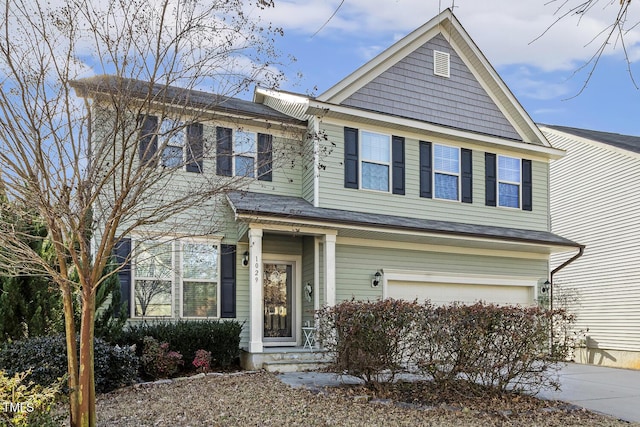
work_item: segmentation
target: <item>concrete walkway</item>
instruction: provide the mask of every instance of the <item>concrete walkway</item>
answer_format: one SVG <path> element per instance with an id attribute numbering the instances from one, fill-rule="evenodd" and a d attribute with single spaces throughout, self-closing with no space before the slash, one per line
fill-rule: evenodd
<path id="1" fill-rule="evenodd" d="M 612 416 L 625 421 L 640 423 L 640 371 L 611 368 L 589 365 L 569 364 L 560 371 L 561 391 L 555 392 L 546 390 L 539 393 L 537 397 L 547 399 L 565 401 L 590 410 Z M 348 376 L 340 376 L 331 373 L 311 372 L 294 372 L 278 374 L 281 380 L 292 387 L 305 387 L 311 389 L 320 389 L 327 386 L 335 386 L 342 383 L 351 384 L 363 383 L 359 379 Z"/>
<path id="2" fill-rule="evenodd" d="M 543 391 L 537 395 L 541 398 L 559 400 L 572 403 L 590 410 L 609 415 L 626 421 L 640 423 L 640 371 L 579 364 L 569 364 L 560 371 L 561 390 L 559 392 Z"/>

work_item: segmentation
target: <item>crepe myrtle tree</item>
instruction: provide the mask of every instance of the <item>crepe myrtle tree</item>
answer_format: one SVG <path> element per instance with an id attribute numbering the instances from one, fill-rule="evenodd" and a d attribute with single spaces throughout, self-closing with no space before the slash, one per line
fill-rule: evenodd
<path id="1" fill-rule="evenodd" d="M 133 231 L 162 226 L 165 233 L 172 235 L 171 224 L 186 223 L 185 215 L 195 222 L 204 215 L 190 211 L 193 206 L 209 207 L 227 191 L 245 187 L 246 177 L 218 179 L 213 173 L 202 173 L 175 190 L 171 176 L 185 166 L 181 159 L 168 163 L 161 158 L 173 136 L 214 109 L 215 103 L 204 105 L 193 103 L 190 89 L 202 89 L 219 95 L 218 102 L 238 94 L 254 84 L 275 88 L 281 79 L 279 56 L 273 45 L 282 31 L 258 21 L 261 10 L 275 6 L 273 1 L 211 0 L 70 0 L 65 1 L 5 0 L 0 10 L 0 171 L 5 198 L 0 208 L 28 221 L 33 215 L 42 218 L 47 235 L 31 235 L 7 221 L 0 222 L 0 269 L 14 275 L 46 275 L 56 284 L 62 295 L 67 348 L 70 426 L 92 426 L 96 424 L 93 348 L 96 292 L 119 267 L 108 269 L 116 243 Z M 149 128 L 147 116 L 184 118 L 168 127 Z M 45 259 L 26 242 L 46 239 L 51 246 L 52 259 Z M 157 151 L 143 149 L 139 141 L 141 135 L 157 140 Z M 190 160 L 197 163 L 207 156 L 206 148 L 190 155 Z M 80 303 L 81 319 L 79 330 L 74 327 L 74 308 Z M 201 234 L 215 233 L 216 224 L 210 224 Z M 273 169 L 279 161 L 273 152 Z"/>

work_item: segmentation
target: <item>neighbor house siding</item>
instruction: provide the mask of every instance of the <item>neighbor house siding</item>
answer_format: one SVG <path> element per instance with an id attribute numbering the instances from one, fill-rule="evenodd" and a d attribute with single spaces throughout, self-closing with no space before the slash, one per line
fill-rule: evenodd
<path id="1" fill-rule="evenodd" d="M 554 282 L 556 293 L 572 289 L 577 290 L 577 298 L 571 300 L 571 309 L 578 313 L 576 329 L 588 330 L 589 346 L 604 349 L 640 351 L 640 268 L 638 262 L 638 252 L 640 236 L 638 181 L 640 174 L 640 155 L 596 143 L 587 143 L 552 131 L 546 133 L 551 143 L 556 147 L 567 150 L 567 156 L 551 164 L 551 218 L 553 232 L 586 245 L 586 249 L 583 256 L 556 274 Z M 567 255 L 552 255 L 551 268 L 555 267 L 567 259 Z"/>
<path id="2" fill-rule="evenodd" d="M 453 127 L 518 140 L 522 139 L 495 103 L 445 38 L 439 34 L 375 78 L 346 99 L 340 104 Z M 450 53 L 450 78 L 433 75 L 433 50 Z"/>
<path id="3" fill-rule="evenodd" d="M 376 191 L 344 188 L 344 125 L 324 123 L 323 128 L 329 138 L 329 143 L 335 143 L 332 154 L 324 159 L 328 167 L 320 173 L 320 207 L 439 220 L 486 225 L 497 225 L 508 227 L 548 231 L 548 165 L 546 161 L 536 160 L 532 161 L 533 177 L 533 211 L 525 211 L 518 209 L 485 206 L 485 184 L 484 153 L 489 150 L 485 147 L 470 144 L 462 145 L 455 142 L 439 139 L 422 138 L 418 135 L 397 135 L 405 137 L 405 195 L 400 195 Z M 472 149 L 473 185 L 473 203 L 465 203 L 420 197 L 419 160 L 419 144 L 420 138 L 435 143 Z M 522 153 L 500 151 L 497 153 L 522 158 Z M 384 132 L 385 129 L 361 127 L 363 129 Z"/>
<path id="4" fill-rule="evenodd" d="M 547 277 L 548 267 L 546 259 L 532 259 L 497 257 L 478 255 L 455 254 L 412 250 L 390 250 L 384 246 L 384 242 L 371 241 L 371 246 L 357 246 L 339 243 L 336 247 L 336 280 L 337 286 L 336 301 L 341 301 L 353 298 L 364 300 L 373 300 L 382 297 L 383 293 L 382 285 L 375 288 L 371 287 L 371 281 L 376 271 L 383 269 L 388 269 L 414 271 L 426 271 L 457 274 L 468 274 L 542 278 Z"/>

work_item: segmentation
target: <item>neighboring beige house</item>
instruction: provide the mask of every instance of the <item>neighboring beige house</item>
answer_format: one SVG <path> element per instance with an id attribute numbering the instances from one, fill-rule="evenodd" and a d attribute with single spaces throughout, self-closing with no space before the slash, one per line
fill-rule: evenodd
<path id="1" fill-rule="evenodd" d="M 565 154 L 551 145 L 521 106 L 449 9 L 445 11 L 396 43 L 318 97 L 256 88 L 253 102 L 229 99 L 223 106 L 210 102 L 216 95 L 193 91 L 184 97 L 201 106 L 214 105 L 188 132 L 187 149 L 176 151 L 186 166 L 175 179 L 175 188 L 207 178 L 225 179 L 246 174 L 246 191 L 230 192 L 215 205 L 194 206 L 201 220 L 195 225 L 185 221 L 184 228 L 209 237 L 169 242 L 164 256 L 136 243 L 135 234 L 123 250 L 133 249 L 132 271 L 121 274 L 124 294 L 129 297 L 132 320 L 146 318 L 232 318 L 246 322 L 242 337 L 245 366 L 260 367 L 266 354 L 304 345 L 303 326 L 314 326 L 314 309 L 354 298 L 368 300 L 388 297 L 431 299 L 434 303 L 487 301 L 502 304 L 535 305 L 541 285 L 549 278 L 549 258 L 553 253 L 576 254 L 582 246 L 551 232 L 549 217 L 549 163 Z M 141 303 L 145 285 L 156 279 L 148 261 L 174 267 L 165 275 L 162 293 Z M 297 137 L 308 157 L 287 167 L 275 167 L 277 155 Z M 160 125 L 158 117 L 147 117 L 142 125 L 140 147 L 154 147 Z M 98 98 L 99 79 L 84 80 L 85 96 Z M 200 160 L 189 153 L 202 153 L 203 143 L 216 146 Z M 202 274 L 197 283 L 187 276 L 196 264 Z M 207 263 L 195 263 L 194 254 Z"/>
<path id="2" fill-rule="evenodd" d="M 638 188 L 640 173 L 640 137 L 559 126 L 539 125 L 548 139 L 555 147 L 567 150 L 567 156 L 551 164 L 551 218 L 553 231 L 587 245 L 584 255 L 555 275 L 554 284 L 559 294 L 567 290 L 578 296 L 571 299 L 571 308 L 578 313 L 577 328 L 587 331 L 586 350 L 580 353 L 580 361 L 595 364 L 640 369 L 640 214 L 640 195 Z M 564 261 L 566 257 L 553 255 L 552 268 Z"/>

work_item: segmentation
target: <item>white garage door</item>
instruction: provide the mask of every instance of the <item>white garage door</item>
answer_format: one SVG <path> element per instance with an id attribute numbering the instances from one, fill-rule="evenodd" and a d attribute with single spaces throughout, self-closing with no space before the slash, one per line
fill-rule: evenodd
<path id="1" fill-rule="evenodd" d="M 492 285 L 476 284 L 434 283 L 428 282 L 406 281 L 395 280 L 388 281 L 387 296 L 396 299 L 413 300 L 417 298 L 421 303 L 428 298 L 434 305 L 441 305 L 456 302 L 471 304 L 480 301 L 502 305 L 512 304 L 530 305 L 534 302 L 533 287 L 529 286 Z"/>

